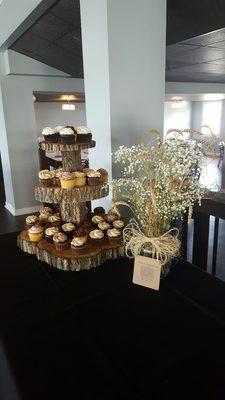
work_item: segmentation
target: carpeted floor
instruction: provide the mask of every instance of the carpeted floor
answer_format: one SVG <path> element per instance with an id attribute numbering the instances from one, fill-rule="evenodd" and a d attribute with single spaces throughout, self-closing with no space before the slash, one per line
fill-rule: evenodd
<path id="1" fill-rule="evenodd" d="M 22 253 L 16 246 L 16 234 L 0 235 L 1 254 L 6 257 L 0 268 L 0 400 L 48 400 L 53 398 L 62 400 L 103 400 L 172 399 L 200 398 L 217 400 L 224 399 L 225 387 L 224 371 L 225 367 L 225 350 L 224 346 L 225 324 L 225 284 L 192 266 L 180 261 L 162 284 L 159 293 L 132 284 L 132 263 L 124 259 L 107 262 L 102 266 L 90 271 L 74 272 L 65 272 L 57 270 L 37 260 L 33 256 Z"/>

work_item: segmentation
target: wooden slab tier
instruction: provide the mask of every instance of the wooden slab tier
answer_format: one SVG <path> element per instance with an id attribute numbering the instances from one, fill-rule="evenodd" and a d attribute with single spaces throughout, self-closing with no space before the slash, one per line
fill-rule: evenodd
<path id="1" fill-rule="evenodd" d="M 17 243 L 18 247 L 20 247 L 22 251 L 23 251 L 30 254 L 36 254 L 36 252 L 37 242 L 33 242 L 29 239 L 28 232 L 29 231 L 25 230 L 21 232 L 17 238 Z"/>
<path id="2" fill-rule="evenodd" d="M 44 239 L 37 243 L 30 242 L 27 231 L 22 231 L 18 238 L 18 245 L 22 250 L 31 254 L 35 254 L 39 260 L 45 262 L 54 267 L 66 271 L 81 271 L 81 270 L 94 268 L 102 264 L 109 259 L 113 259 L 124 256 L 124 247 L 122 242 L 115 244 L 109 243 L 108 239 L 105 238 L 102 242 L 94 244 L 88 242 L 84 249 L 77 250 L 73 250 L 70 248 L 60 251 L 55 248 L 54 244 L 49 243 Z M 35 253 L 31 253 L 27 250 L 29 247 L 31 243 L 35 248 Z"/>
<path id="3" fill-rule="evenodd" d="M 80 143 L 76 142 L 73 144 L 53 143 L 45 141 L 40 142 L 40 146 L 42 150 L 49 151 L 57 152 L 58 151 L 70 152 L 70 151 L 74 152 L 75 151 L 87 149 L 95 147 L 96 143 L 94 140 L 90 142 L 88 142 Z"/>
<path id="4" fill-rule="evenodd" d="M 88 185 L 79 188 L 75 188 L 68 190 L 57 186 L 51 187 L 45 187 L 41 184 L 35 185 L 35 199 L 41 202 L 46 203 L 50 203 L 57 204 L 63 201 L 67 203 L 74 202 L 83 202 L 90 201 L 104 197 L 108 196 L 109 190 L 109 185 L 88 186 Z"/>

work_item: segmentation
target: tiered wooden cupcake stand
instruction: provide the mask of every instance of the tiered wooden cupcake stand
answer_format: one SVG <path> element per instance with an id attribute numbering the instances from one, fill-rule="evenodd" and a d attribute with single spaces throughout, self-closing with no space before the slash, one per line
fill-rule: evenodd
<path id="1" fill-rule="evenodd" d="M 78 271 L 95 267 L 110 259 L 114 259 L 124 255 L 124 248 L 122 242 L 113 244 L 109 242 L 107 238 L 96 244 L 90 241 L 88 241 L 84 249 L 74 250 L 70 248 L 60 251 L 55 248 L 54 244 L 49 243 L 43 238 L 38 242 L 31 242 L 28 235 L 28 230 L 23 230 L 18 237 L 18 246 L 25 252 L 35 255 L 38 259 L 47 263 L 59 269 L 67 271 Z M 35 199 L 43 203 L 60 204 L 61 215 L 63 222 L 73 222 L 82 226 L 82 222 L 88 220 L 88 210 L 86 206 L 86 202 L 101 198 L 107 196 L 109 191 L 108 183 L 96 186 L 87 186 L 66 190 L 58 186 L 48 187 L 39 184 L 35 186 Z M 95 144 L 94 140 L 88 143 L 78 143 L 67 145 L 60 143 L 51 143 L 45 141 L 41 143 L 41 148 L 46 151 L 61 151 L 62 155 L 63 171 L 69 171 L 82 170 L 81 161 L 81 149 L 94 148 Z"/>

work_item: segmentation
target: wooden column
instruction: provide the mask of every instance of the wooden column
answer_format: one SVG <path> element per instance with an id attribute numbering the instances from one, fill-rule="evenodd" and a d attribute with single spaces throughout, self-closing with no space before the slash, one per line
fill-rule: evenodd
<path id="1" fill-rule="evenodd" d="M 64 171 L 66 171 L 70 172 L 79 170 L 80 171 L 82 169 L 81 164 L 81 150 L 76 150 L 78 151 L 61 151 L 62 155 L 62 162 Z"/>

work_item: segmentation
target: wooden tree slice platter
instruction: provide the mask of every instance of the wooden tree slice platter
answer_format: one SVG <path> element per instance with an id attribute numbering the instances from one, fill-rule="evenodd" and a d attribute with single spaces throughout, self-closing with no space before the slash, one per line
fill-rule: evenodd
<path id="1" fill-rule="evenodd" d="M 106 197 L 109 193 L 109 187 L 107 184 L 103 185 L 93 186 L 89 186 L 87 185 L 79 188 L 75 188 L 68 190 L 57 186 L 51 187 L 45 187 L 41 184 L 35 185 L 35 198 L 39 201 L 45 203 L 53 203 L 57 204 L 63 201 L 67 203 L 74 202 L 83 202 L 90 201 L 104 197 Z"/>
<path id="2" fill-rule="evenodd" d="M 31 242 L 29 239 L 27 231 L 22 231 L 18 238 L 18 245 L 22 250 L 31 254 L 35 254 L 39 260 L 45 262 L 54 267 L 66 271 L 80 271 L 84 269 L 90 269 L 98 266 L 110 259 L 115 259 L 124 256 L 124 247 L 122 242 L 113 244 L 109 242 L 107 238 L 105 238 L 100 242 L 94 245 L 92 242 L 88 242 L 84 249 L 74 250 L 70 248 L 60 251 L 55 248 L 54 244 L 49 243 L 44 239 L 37 243 Z M 35 247 L 35 253 L 30 252 L 30 246 Z"/>
<path id="3" fill-rule="evenodd" d="M 90 142 L 79 143 L 77 142 L 73 144 L 53 143 L 45 141 L 40 142 L 40 146 L 42 150 L 49 151 L 54 151 L 52 152 L 61 151 L 67 152 L 71 151 L 75 151 L 92 148 L 95 147 L 96 143 L 94 140 Z"/>

